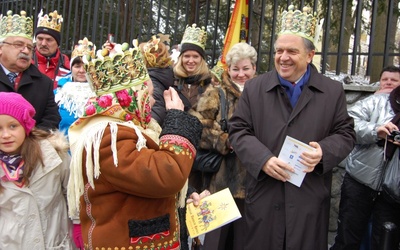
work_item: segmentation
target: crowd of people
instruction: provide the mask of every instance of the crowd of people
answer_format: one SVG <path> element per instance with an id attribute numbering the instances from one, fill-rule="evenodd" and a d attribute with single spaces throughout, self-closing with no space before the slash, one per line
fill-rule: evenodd
<path id="1" fill-rule="evenodd" d="M 232 46 L 226 54 L 226 64 L 208 65 L 206 51 L 207 31 L 195 24 L 186 27 L 179 45 L 170 53 L 168 36 L 154 35 L 150 40 L 130 44 L 106 40 L 97 52 L 94 43 L 85 37 L 76 44 L 70 58 L 60 51 L 62 16 L 55 11 L 47 14 L 40 12 L 34 32 L 33 21 L 23 10 L 19 15 L 9 12 L 0 18 L 0 73 L 0 220 L 1 230 L 0 249 L 193 249 L 185 222 L 186 206 L 192 201 L 196 207 L 204 197 L 229 187 L 242 218 L 207 233 L 200 243 L 206 250 L 278 249 L 327 249 L 332 170 L 342 162 L 347 164 L 342 186 L 337 235 L 331 249 L 378 249 L 382 243 L 383 223 L 390 221 L 400 226 L 400 204 L 382 189 L 385 171 L 393 157 L 400 157 L 397 149 L 400 143 L 389 136 L 400 127 L 400 67 L 388 66 L 382 70 L 379 91 L 348 108 L 342 84 L 319 73 L 313 63 L 316 19 L 306 6 L 301 12 L 291 6 L 283 14 L 275 43 L 274 70 L 257 75 L 257 52 L 250 44 L 241 42 Z M 216 171 L 211 173 L 192 168 L 200 150 L 219 153 L 224 158 Z M 278 157 L 284 143 L 290 137 L 308 145 L 310 150 L 299 153 L 292 149 L 292 157 L 298 153 L 298 165 L 293 166 Z M 305 174 L 299 187 L 290 181 L 300 170 Z M 397 246 L 400 233 L 396 231 Z"/>

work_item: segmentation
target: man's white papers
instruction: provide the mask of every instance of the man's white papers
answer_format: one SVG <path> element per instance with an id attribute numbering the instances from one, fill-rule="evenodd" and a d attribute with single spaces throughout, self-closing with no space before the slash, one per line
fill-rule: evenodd
<path id="1" fill-rule="evenodd" d="M 306 173 L 302 171 L 308 168 L 300 162 L 300 157 L 303 152 L 312 151 L 316 149 L 304 143 L 289 136 L 286 136 L 284 143 L 279 154 L 278 158 L 285 162 L 294 168 L 295 172 L 286 171 L 290 174 L 290 178 L 288 181 L 297 186 L 300 187 L 302 183 Z"/>

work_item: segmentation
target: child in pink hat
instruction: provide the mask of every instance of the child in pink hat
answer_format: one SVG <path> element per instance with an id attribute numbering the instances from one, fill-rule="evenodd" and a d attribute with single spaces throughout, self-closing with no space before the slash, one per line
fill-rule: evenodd
<path id="1" fill-rule="evenodd" d="M 70 237 L 70 221 L 67 211 L 67 202 L 65 197 L 69 173 L 69 166 L 68 143 L 62 132 L 49 132 L 35 128 L 35 110 L 32 105 L 19 94 L 12 92 L 0 92 L 0 225 L 2 237 L 0 244 L 0 249 L 73 249 L 73 244 Z"/>

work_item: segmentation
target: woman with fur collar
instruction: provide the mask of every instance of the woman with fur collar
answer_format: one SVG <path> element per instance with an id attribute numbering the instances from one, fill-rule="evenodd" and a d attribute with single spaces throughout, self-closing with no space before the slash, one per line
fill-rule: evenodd
<path id="1" fill-rule="evenodd" d="M 206 150 L 214 150 L 226 156 L 221 165 L 219 171 L 211 176 L 207 176 L 207 174 L 197 172 L 197 175 L 192 177 L 202 180 L 196 180 L 206 184 L 205 188 L 209 188 L 212 193 L 216 192 L 228 187 L 233 195 L 241 213 L 244 214 L 244 181 L 246 172 L 240 163 L 229 143 L 227 129 L 223 130 L 220 123 L 222 115 L 220 107 L 221 99 L 219 88 L 213 87 L 209 87 L 206 91 L 200 98 L 197 105 L 189 112 L 199 118 L 203 125 L 203 132 L 199 147 Z M 233 46 L 227 54 L 226 59 L 228 70 L 222 74 L 222 82 L 220 87 L 224 91 L 227 105 L 227 120 L 232 116 L 246 81 L 254 77 L 256 73 L 257 52 L 254 48 L 246 43 L 238 43 Z M 219 229 L 206 234 L 205 243 L 205 249 L 244 249 L 244 222 L 242 218 Z M 233 230 L 232 235 L 228 235 L 229 230 Z"/>

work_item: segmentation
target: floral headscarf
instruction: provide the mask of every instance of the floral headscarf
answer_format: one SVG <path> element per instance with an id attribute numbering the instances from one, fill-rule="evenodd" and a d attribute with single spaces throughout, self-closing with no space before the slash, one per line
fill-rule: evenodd
<path id="1" fill-rule="evenodd" d="M 83 115 L 71 125 L 68 133 L 69 137 L 72 156 L 70 168 L 71 177 L 68 186 L 68 191 L 70 214 L 76 214 L 79 204 L 79 198 L 83 191 L 83 181 L 82 170 L 83 160 L 82 153 L 86 150 L 86 175 L 89 183 L 94 189 L 94 179 L 99 177 L 101 173 L 100 168 L 100 159 L 99 150 L 105 129 L 110 126 L 111 135 L 110 142 L 113 158 L 114 166 L 118 168 L 117 143 L 118 125 L 129 127 L 135 130 L 138 137 L 136 148 L 139 152 L 142 148 L 146 148 L 146 139 L 143 134 L 147 135 L 158 144 L 158 137 L 161 129 L 155 120 L 151 118 L 151 111 L 149 90 L 148 86 L 149 76 L 141 55 L 130 61 L 123 58 L 132 58 L 130 54 L 126 54 L 123 56 L 117 52 L 116 56 L 109 58 L 105 57 L 103 62 L 95 61 L 89 66 L 100 66 L 92 71 L 90 67 L 87 71 L 89 78 L 97 96 L 89 99 L 84 109 Z M 103 72 L 101 66 L 105 63 L 109 63 L 113 61 L 117 67 L 108 67 L 107 72 Z M 137 75 L 129 75 L 132 71 Z M 108 79 L 108 81 L 104 81 L 100 78 Z M 134 67 L 129 63 L 135 63 Z"/>
<path id="2" fill-rule="evenodd" d="M 104 94 L 100 96 L 89 99 L 85 107 L 84 114 L 74 125 L 79 127 L 80 120 L 89 118 L 98 115 L 114 117 L 122 121 L 133 121 L 133 123 L 145 129 L 151 120 L 150 98 L 146 81 L 142 84 L 125 89 L 117 91 L 113 93 Z"/>

